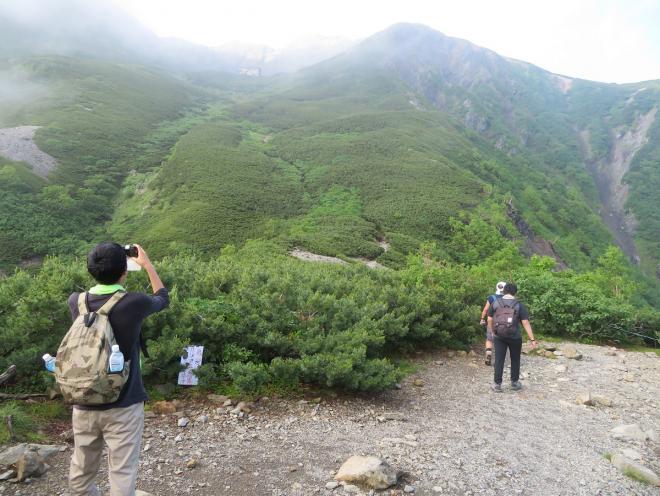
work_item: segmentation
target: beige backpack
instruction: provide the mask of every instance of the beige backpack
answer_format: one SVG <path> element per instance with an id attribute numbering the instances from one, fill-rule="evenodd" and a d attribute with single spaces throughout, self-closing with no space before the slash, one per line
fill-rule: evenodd
<path id="1" fill-rule="evenodd" d="M 125 360 L 123 372 L 113 373 L 109 372 L 109 359 L 113 345 L 117 344 L 109 319 L 109 314 L 112 309 L 124 296 L 125 292 L 116 292 L 110 298 L 97 312 L 89 312 L 86 303 L 86 293 L 80 293 L 78 300 L 78 316 L 61 342 L 56 355 L 55 377 L 65 401 L 77 405 L 101 405 L 115 402 L 128 379 L 131 361 Z"/>

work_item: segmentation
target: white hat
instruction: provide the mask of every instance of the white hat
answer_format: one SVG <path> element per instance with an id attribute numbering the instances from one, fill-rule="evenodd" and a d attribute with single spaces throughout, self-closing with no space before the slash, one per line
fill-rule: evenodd
<path id="1" fill-rule="evenodd" d="M 504 288 L 506 284 L 507 283 L 503 281 L 499 281 L 496 286 L 496 290 L 495 294 L 498 295 L 502 295 L 503 293 Z"/>

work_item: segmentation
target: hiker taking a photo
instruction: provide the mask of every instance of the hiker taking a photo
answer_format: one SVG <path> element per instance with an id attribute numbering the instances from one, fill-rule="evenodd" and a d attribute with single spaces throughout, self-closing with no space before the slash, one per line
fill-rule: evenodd
<path id="1" fill-rule="evenodd" d="M 488 312 L 488 318 L 487 329 L 492 332 L 495 350 L 494 381 L 491 387 L 494 392 L 502 392 L 503 369 L 507 351 L 509 351 L 511 366 L 511 386 L 513 390 L 519 390 L 523 388 L 519 380 L 520 370 L 520 362 L 522 346 L 522 337 L 520 329 L 520 323 L 524 327 L 534 349 L 538 346 L 534 337 L 527 308 L 516 299 L 517 287 L 514 283 L 508 282 L 503 289 L 503 296 L 494 300 Z"/>
<path id="2" fill-rule="evenodd" d="M 506 283 L 503 281 L 499 281 L 496 286 L 496 292 L 488 297 L 481 314 L 480 325 L 486 329 L 485 358 L 485 363 L 488 367 L 491 365 L 493 341 L 493 336 L 487 325 L 487 318 L 489 310 L 494 301 L 502 295 L 504 287 Z"/>
<path id="3" fill-rule="evenodd" d="M 63 340 L 56 357 L 55 376 L 65 401 L 73 404 L 72 424 L 75 444 L 70 467 L 69 484 L 72 496 L 86 496 L 100 494 L 94 482 L 99 468 L 105 443 L 107 447 L 110 496 L 134 496 L 144 419 L 144 403 L 147 399 L 140 370 L 140 350 L 146 351 L 141 336 L 141 325 L 145 318 L 166 308 L 169 303 L 168 293 L 144 250 L 138 245 L 121 246 L 115 243 L 101 243 L 90 252 L 87 259 L 88 271 L 98 283 L 87 292 L 70 294 L 68 302 L 74 323 Z M 147 272 L 154 295 L 126 292 L 123 286 L 127 276 L 127 263 L 129 257 Z"/>

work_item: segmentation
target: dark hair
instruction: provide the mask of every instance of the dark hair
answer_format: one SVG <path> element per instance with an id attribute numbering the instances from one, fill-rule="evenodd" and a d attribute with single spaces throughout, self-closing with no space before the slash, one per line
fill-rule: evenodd
<path id="1" fill-rule="evenodd" d="M 88 271 L 96 281 L 102 284 L 114 284 L 118 282 L 127 269 L 127 260 L 124 248 L 120 244 L 109 242 L 97 244 L 88 255 L 87 260 L 87 267 Z"/>
<path id="2" fill-rule="evenodd" d="M 507 282 L 503 290 L 503 293 L 515 296 L 517 292 L 517 288 L 516 284 L 511 282 Z"/>

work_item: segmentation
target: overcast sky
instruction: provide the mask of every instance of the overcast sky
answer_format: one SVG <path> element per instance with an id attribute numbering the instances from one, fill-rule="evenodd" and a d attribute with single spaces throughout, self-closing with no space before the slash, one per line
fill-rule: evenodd
<path id="1" fill-rule="evenodd" d="M 448 35 L 463 38 L 507 56 L 530 62 L 553 72 L 605 82 L 629 82 L 660 78 L 660 0 L 556 0 L 551 2 L 538 0 L 412 0 L 399 1 L 351 0 L 316 1 L 312 0 L 242 0 L 238 1 L 206 0 L 115 0 L 144 24 L 161 36 L 172 36 L 211 46 L 237 41 L 256 43 L 280 48 L 300 37 L 311 35 L 337 36 L 355 39 L 363 38 L 397 22 L 419 22 L 430 26 Z"/>

